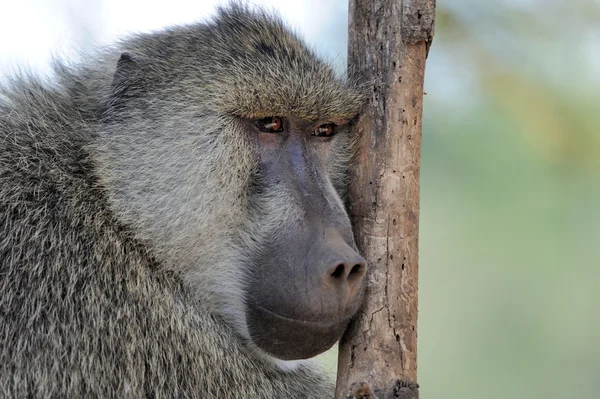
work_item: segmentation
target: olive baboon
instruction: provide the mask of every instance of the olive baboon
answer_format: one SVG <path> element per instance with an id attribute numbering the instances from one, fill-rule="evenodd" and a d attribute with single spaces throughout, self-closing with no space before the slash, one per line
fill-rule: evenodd
<path id="1" fill-rule="evenodd" d="M 338 78 L 276 16 L 235 3 L 220 9 L 211 22 L 134 36 L 75 65 L 55 65 L 56 78 L 52 83 L 21 74 L 0 90 L 0 397 L 201 398 L 320 398 L 333 396 L 333 383 L 310 358 L 333 346 L 361 304 L 366 264 L 356 252 L 350 225 L 342 200 L 354 139 L 349 124 L 359 111 L 362 101 L 361 89 L 349 79 Z"/>

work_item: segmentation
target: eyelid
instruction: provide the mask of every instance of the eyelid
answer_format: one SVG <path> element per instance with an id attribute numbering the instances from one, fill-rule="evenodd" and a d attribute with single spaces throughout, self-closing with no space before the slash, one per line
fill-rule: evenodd
<path id="1" fill-rule="evenodd" d="M 327 124 L 333 124 L 337 127 L 346 125 L 347 124 L 352 120 L 350 119 L 333 118 L 331 119 L 327 119 L 319 121 L 316 123 L 316 127 Z"/>

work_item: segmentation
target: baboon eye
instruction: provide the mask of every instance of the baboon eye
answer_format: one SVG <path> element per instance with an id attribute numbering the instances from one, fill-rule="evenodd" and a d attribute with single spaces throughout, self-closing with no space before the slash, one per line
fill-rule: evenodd
<path id="1" fill-rule="evenodd" d="M 324 124 L 317 127 L 312 134 L 314 136 L 329 137 L 333 135 L 334 133 L 334 129 L 336 125 L 332 123 L 328 123 L 330 124 Z"/>
<path id="2" fill-rule="evenodd" d="M 277 133 L 283 131 L 283 123 L 281 117 L 267 117 L 257 121 L 257 126 L 260 131 L 270 133 Z"/>

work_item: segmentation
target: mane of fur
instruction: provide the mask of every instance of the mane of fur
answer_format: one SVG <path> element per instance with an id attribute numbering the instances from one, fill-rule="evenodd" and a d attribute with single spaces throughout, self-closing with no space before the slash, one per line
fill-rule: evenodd
<path id="1" fill-rule="evenodd" d="M 0 397 L 96 397 L 321 398 L 333 395 L 332 380 L 313 363 L 302 363 L 286 373 L 267 359 L 251 354 L 235 326 L 241 322 L 239 310 L 244 265 L 232 270 L 231 264 L 242 265 L 247 253 L 257 250 L 258 240 L 270 227 L 268 221 L 259 231 L 249 228 L 255 215 L 240 214 L 249 201 L 246 190 L 255 168 L 248 141 L 233 126 L 233 119 L 292 114 L 311 121 L 354 118 L 363 101 L 353 82 L 337 78 L 276 16 L 235 4 L 221 9 L 211 22 L 134 36 L 96 53 L 79 65 L 55 64 L 56 81 L 48 83 L 22 73 L 0 90 Z M 336 190 L 343 191 L 354 138 L 348 133 L 335 138 L 341 149 L 330 157 L 330 176 Z M 115 98 L 114 76 L 118 59 L 124 51 L 132 55 L 138 69 L 124 78 L 129 102 L 121 109 Z"/>

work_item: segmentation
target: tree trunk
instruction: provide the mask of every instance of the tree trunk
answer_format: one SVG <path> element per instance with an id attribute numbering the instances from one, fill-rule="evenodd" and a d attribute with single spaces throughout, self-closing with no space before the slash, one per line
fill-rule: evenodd
<path id="1" fill-rule="evenodd" d="M 369 85 L 369 101 L 357 125 L 361 137 L 356 169 L 351 172 L 350 213 L 358 246 L 368 263 L 367 292 L 363 308 L 340 342 L 336 398 L 375 398 L 379 399 L 398 398 L 411 399 L 418 398 L 417 371 L 417 308 L 419 185 L 424 68 L 427 54 L 433 35 L 435 0 L 349 0 L 349 67 Z"/>

